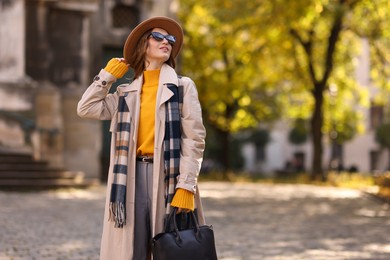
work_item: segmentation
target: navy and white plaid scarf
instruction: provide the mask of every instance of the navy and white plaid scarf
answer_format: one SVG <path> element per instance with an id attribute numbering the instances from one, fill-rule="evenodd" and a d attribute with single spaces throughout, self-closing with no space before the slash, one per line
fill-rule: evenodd
<path id="1" fill-rule="evenodd" d="M 167 84 L 167 86 L 174 94 L 166 104 L 165 136 L 164 137 L 164 162 L 165 184 L 165 194 L 166 200 L 165 204 L 166 210 L 166 214 L 170 214 L 170 205 L 174 196 L 177 182 L 177 178 L 179 175 L 181 143 L 181 113 L 183 101 L 183 88 L 179 83 L 179 88 L 175 85 L 171 84 Z"/>
<path id="2" fill-rule="evenodd" d="M 126 186 L 128 167 L 128 159 L 130 135 L 130 131 L 131 119 L 129 109 L 126 103 L 125 98 L 128 93 L 119 96 L 117 119 L 117 126 L 114 163 L 113 172 L 113 181 L 111 185 L 111 189 L 109 209 L 109 220 L 115 222 L 115 227 L 122 228 L 126 223 Z M 165 104 L 166 115 L 164 143 L 163 141 L 164 155 L 165 191 L 166 200 L 165 201 L 166 212 L 170 213 L 170 205 L 174 195 L 177 182 L 177 176 L 179 175 L 180 155 L 181 125 L 180 121 L 181 115 L 181 109 L 183 101 L 183 88 L 179 83 L 179 87 L 173 84 L 167 84 L 167 86 L 174 94 Z"/>
<path id="3" fill-rule="evenodd" d="M 126 189 L 128 166 L 128 159 L 130 135 L 131 119 L 130 112 L 125 100 L 128 93 L 119 96 L 117 119 L 117 131 L 115 137 L 115 151 L 113 171 L 113 181 L 111 185 L 111 189 L 109 211 L 109 220 L 115 221 L 115 227 L 122 228 L 126 223 Z"/>

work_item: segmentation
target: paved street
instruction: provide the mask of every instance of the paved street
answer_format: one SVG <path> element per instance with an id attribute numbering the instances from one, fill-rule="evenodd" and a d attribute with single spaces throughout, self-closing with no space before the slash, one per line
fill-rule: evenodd
<path id="1" fill-rule="evenodd" d="M 219 260 L 274 259 L 390 259 L 390 205 L 381 203 L 356 190 L 299 185 L 235 184 L 207 182 L 200 184 L 201 193 L 208 222 L 214 226 Z M 0 192 L 0 260 L 51 259 L 98 259 L 104 201 L 104 187 L 96 187 L 86 190 L 66 190 L 39 192 Z"/>

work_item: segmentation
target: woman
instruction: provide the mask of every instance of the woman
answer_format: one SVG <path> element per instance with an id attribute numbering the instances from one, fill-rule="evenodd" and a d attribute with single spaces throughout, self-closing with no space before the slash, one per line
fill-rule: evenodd
<path id="1" fill-rule="evenodd" d="M 181 50 L 183 39 L 183 31 L 178 23 L 168 17 L 154 17 L 139 24 L 129 35 L 124 46 L 124 58 L 114 58 L 109 61 L 83 95 L 78 105 L 77 112 L 82 117 L 111 121 L 110 131 L 112 132 L 111 154 L 103 231 L 101 246 L 100 259 L 120 260 L 125 259 L 143 260 L 151 258 L 151 241 L 153 236 L 163 231 L 166 214 L 175 206 L 178 212 L 196 210 L 200 224 L 205 224 L 197 186 L 197 180 L 203 156 L 205 135 L 205 129 L 202 122 L 201 109 L 195 85 L 191 79 L 185 77 L 179 78 L 174 70 L 176 57 Z M 133 83 L 119 86 L 114 94 L 107 93 L 113 82 L 124 75 L 131 66 L 135 74 Z"/>

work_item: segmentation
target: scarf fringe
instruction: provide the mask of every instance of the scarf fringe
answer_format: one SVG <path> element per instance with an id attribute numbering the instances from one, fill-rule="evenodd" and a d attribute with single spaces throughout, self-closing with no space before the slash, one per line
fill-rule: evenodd
<path id="1" fill-rule="evenodd" d="M 111 221 L 115 222 L 115 228 L 123 228 L 124 225 L 126 225 L 126 210 L 125 206 L 123 202 L 110 202 L 109 209 L 109 221 Z"/>

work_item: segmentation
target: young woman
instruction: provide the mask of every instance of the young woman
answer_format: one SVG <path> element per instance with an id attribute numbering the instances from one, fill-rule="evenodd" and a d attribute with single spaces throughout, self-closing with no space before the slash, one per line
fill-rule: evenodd
<path id="1" fill-rule="evenodd" d="M 112 58 L 94 79 L 93 83 L 87 89 L 79 102 L 77 110 L 79 116 L 102 120 L 111 120 L 110 130 L 112 133 L 111 152 L 100 259 L 121 260 L 136 260 L 151 259 L 151 241 L 153 236 L 163 231 L 165 216 L 176 206 L 179 212 L 196 210 L 200 224 L 205 224 L 197 186 L 197 178 L 201 165 L 205 143 L 205 129 L 202 122 L 201 109 L 195 84 L 192 80 L 186 77 L 178 77 L 175 71 L 175 59 L 182 47 L 183 33 L 181 26 L 175 21 L 166 17 L 154 17 L 139 24 L 129 35 L 124 47 L 124 58 Z M 135 71 L 134 81 L 130 84 L 120 85 L 114 94 L 108 93 L 112 83 L 125 74 L 130 66 Z"/>

